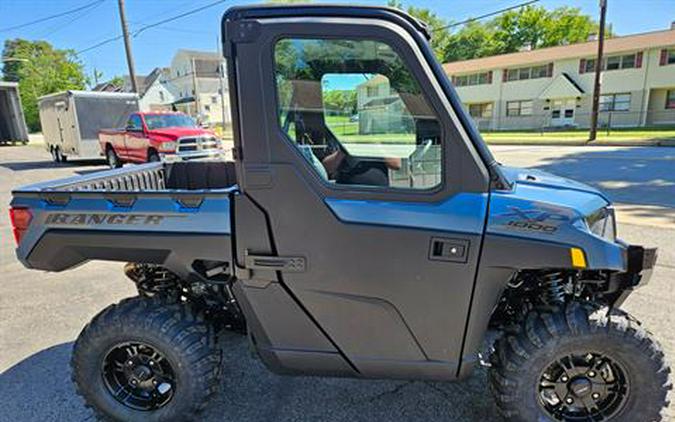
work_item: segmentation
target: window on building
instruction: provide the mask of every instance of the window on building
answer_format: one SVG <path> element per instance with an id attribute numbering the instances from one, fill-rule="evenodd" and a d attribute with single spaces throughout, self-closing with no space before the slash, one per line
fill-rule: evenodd
<path id="1" fill-rule="evenodd" d="M 474 118 L 488 118 L 492 117 L 492 113 L 493 107 L 492 103 L 478 103 L 474 104 L 470 104 L 467 106 L 470 116 Z"/>
<path id="2" fill-rule="evenodd" d="M 511 69 L 507 69 L 507 75 L 506 80 L 510 81 L 543 78 L 551 77 L 551 65 L 549 64 L 536 66 Z"/>
<path id="3" fill-rule="evenodd" d="M 211 108 L 210 109 L 210 105 L 204 105 L 204 108 L 205 112 L 210 112 Z"/>
<path id="4" fill-rule="evenodd" d="M 454 76 L 454 84 L 459 87 L 464 86 L 480 85 L 487 84 L 491 83 L 490 80 L 489 72 L 483 72 L 479 73 L 464 75 Z"/>
<path id="5" fill-rule="evenodd" d="M 600 107 L 600 111 L 626 111 L 630 110 L 631 93 L 620 93 L 618 94 L 605 94 L 601 95 L 599 103 Z"/>
<path id="6" fill-rule="evenodd" d="M 388 45 L 380 41 L 364 39 L 301 39 L 283 39 L 277 42 L 274 51 L 279 124 L 291 143 L 319 177 L 333 184 L 371 186 L 407 189 L 431 189 L 441 184 L 442 164 L 442 144 L 440 124 L 416 79 L 399 55 Z M 338 56 L 349 60 L 335 60 Z"/>
<path id="7" fill-rule="evenodd" d="M 163 91 L 159 91 L 159 98 L 161 102 L 164 102 L 165 100 L 165 96 Z"/>
<path id="8" fill-rule="evenodd" d="M 533 100 L 523 100 L 519 101 L 507 101 L 506 114 L 508 117 L 527 116 L 532 115 L 533 107 Z"/>
<path id="9" fill-rule="evenodd" d="M 216 96 L 211 96 L 211 103 L 213 104 L 217 104 L 218 100 L 218 97 Z"/>
<path id="10" fill-rule="evenodd" d="M 611 56 L 603 59 L 602 68 L 603 71 L 607 71 L 625 69 L 629 69 L 637 67 L 638 63 L 637 53 L 620 56 Z M 596 60 L 594 59 L 586 59 L 583 68 L 584 72 L 587 73 L 595 72 Z"/>
<path id="11" fill-rule="evenodd" d="M 675 90 L 668 90 L 666 96 L 666 101 L 665 108 L 668 109 L 675 109 Z"/>
<path id="12" fill-rule="evenodd" d="M 666 63 L 669 64 L 675 64 L 675 49 L 671 49 L 667 51 L 667 56 Z"/>

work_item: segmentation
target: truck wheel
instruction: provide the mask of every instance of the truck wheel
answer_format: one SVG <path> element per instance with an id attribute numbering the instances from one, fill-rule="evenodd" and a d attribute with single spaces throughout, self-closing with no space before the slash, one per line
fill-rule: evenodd
<path id="1" fill-rule="evenodd" d="M 504 335 L 496 344 L 490 376 L 490 384 L 499 410 L 510 421 L 580 420 L 662 421 L 667 419 L 663 412 L 669 404 L 667 396 L 672 387 L 669 377 L 670 368 L 659 345 L 635 319 L 620 311 L 606 312 L 573 302 L 563 311 L 551 313 L 531 312 L 517 333 Z"/>
<path id="2" fill-rule="evenodd" d="M 78 392 L 102 420 L 142 421 L 181 421 L 194 419 L 218 389 L 222 351 L 217 347 L 214 329 L 186 304 L 156 296 L 152 298 L 135 297 L 124 300 L 103 310 L 82 331 L 75 344 L 71 362 L 73 378 Z"/>
<path id="3" fill-rule="evenodd" d="M 148 153 L 147 158 L 147 162 L 158 162 L 160 161 L 160 157 L 158 153 L 157 152 L 153 150 L 149 150 Z"/>
<path id="4" fill-rule="evenodd" d="M 106 150 L 106 159 L 109 166 L 109 167 L 113 169 L 122 167 L 122 164 L 113 148 L 109 146 Z"/>

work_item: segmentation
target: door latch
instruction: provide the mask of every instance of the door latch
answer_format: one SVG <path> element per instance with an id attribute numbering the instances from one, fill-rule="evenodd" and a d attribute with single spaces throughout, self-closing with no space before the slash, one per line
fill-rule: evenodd
<path id="1" fill-rule="evenodd" d="M 446 238 L 433 237 L 431 240 L 429 255 L 429 260 L 434 260 L 454 262 L 467 263 L 470 244 L 469 240 Z"/>
<path id="2" fill-rule="evenodd" d="M 288 272 L 304 272 L 306 268 L 306 261 L 304 257 L 286 257 L 262 255 L 252 255 L 245 251 L 245 267 L 249 270 L 266 270 Z"/>

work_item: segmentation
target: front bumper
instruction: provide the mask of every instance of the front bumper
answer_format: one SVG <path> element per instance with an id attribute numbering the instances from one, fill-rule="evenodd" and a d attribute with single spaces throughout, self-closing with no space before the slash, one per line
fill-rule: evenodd
<path id="1" fill-rule="evenodd" d="M 637 245 L 626 245 L 626 271 L 622 273 L 616 273 L 610 276 L 610 291 L 614 291 L 618 292 L 616 298 L 613 302 L 613 306 L 620 306 L 635 288 L 646 285 L 650 281 L 657 258 L 657 248 L 647 248 Z"/>

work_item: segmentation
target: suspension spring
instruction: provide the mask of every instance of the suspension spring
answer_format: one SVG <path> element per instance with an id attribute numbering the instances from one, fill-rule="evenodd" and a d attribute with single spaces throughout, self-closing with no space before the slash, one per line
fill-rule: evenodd
<path id="1" fill-rule="evenodd" d="M 542 276 L 541 285 L 544 290 L 542 298 L 545 304 L 552 306 L 559 305 L 563 305 L 565 301 L 565 297 L 564 276 L 563 272 L 558 271 L 545 274 Z"/>

